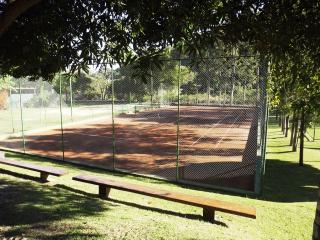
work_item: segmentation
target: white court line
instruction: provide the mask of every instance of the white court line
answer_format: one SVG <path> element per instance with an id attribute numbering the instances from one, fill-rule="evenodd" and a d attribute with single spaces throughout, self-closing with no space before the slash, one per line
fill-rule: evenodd
<path id="1" fill-rule="evenodd" d="M 207 136 L 207 135 L 213 128 L 221 123 L 221 121 L 222 121 L 233 114 L 229 113 L 229 114 L 225 116 L 225 117 L 221 119 L 216 123 L 212 124 L 212 126 L 201 136 L 195 141 L 190 145 L 187 147 L 191 147 L 198 142 L 203 138 Z"/>
<path id="2" fill-rule="evenodd" d="M 207 136 L 207 135 L 213 128 L 221 123 L 221 121 L 225 120 L 227 117 L 232 116 L 232 112 L 227 115 L 226 115 L 216 123 L 212 124 L 212 125 L 206 132 L 190 145 L 187 147 L 190 147 L 197 143 L 198 142 L 204 137 Z M 149 129 L 149 131 L 152 130 L 159 129 L 157 128 L 161 128 L 164 126 L 162 125 Z M 167 125 L 169 125 L 178 121 L 178 120 L 175 120 L 175 121 L 168 123 L 164 123 Z M 181 117 L 180 116 L 179 121 L 182 119 L 187 118 L 189 117 Z M 159 124 L 154 124 L 156 125 L 160 124 L 158 123 Z M 151 114 L 152 113 L 148 114 L 151 115 Z M 155 118 L 157 117 L 152 117 Z M 139 135 L 138 133 L 137 135 Z"/>
<path id="3" fill-rule="evenodd" d="M 241 116 L 245 113 L 243 112 L 241 112 L 236 119 L 232 124 L 221 138 L 213 147 L 213 148 L 217 148 L 220 144 L 222 141 L 227 135 L 235 124 L 239 118 Z"/>

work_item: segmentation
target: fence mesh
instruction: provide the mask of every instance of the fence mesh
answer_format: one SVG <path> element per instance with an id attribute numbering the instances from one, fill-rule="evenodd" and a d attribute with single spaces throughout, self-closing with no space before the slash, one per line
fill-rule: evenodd
<path id="1" fill-rule="evenodd" d="M 156 177 L 200 186 L 226 188 L 239 191 L 259 192 L 265 157 L 267 113 L 265 84 L 267 75 L 265 63 L 257 56 L 247 57 L 231 56 L 201 60 L 196 63 L 191 59 L 169 59 L 163 60 L 161 69 L 150 65 L 145 83 L 136 74 L 137 69 L 133 66 L 120 67 L 114 64 L 89 67 L 89 73 L 79 73 L 75 75 L 60 73 L 49 83 L 41 80 L 33 81 L 27 79 L 13 79 L 10 88 L 0 90 L 1 147 L 67 161 Z"/>

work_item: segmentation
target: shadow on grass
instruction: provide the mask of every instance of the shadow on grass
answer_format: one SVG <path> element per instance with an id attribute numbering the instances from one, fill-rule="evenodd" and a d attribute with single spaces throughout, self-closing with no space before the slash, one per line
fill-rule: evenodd
<path id="1" fill-rule="evenodd" d="M 290 153 L 294 152 L 291 150 L 287 150 L 289 151 L 274 151 L 266 152 L 266 154 L 270 154 L 283 153 Z"/>
<path id="2" fill-rule="evenodd" d="M 264 182 L 263 193 L 260 199 L 277 202 L 309 202 L 316 201 L 317 197 L 318 185 L 320 177 L 320 171 L 310 165 L 306 164 L 302 167 L 295 163 L 278 160 L 267 160 L 266 165 L 266 174 L 264 178 Z"/>
<path id="3" fill-rule="evenodd" d="M 167 214 L 180 217 L 185 218 L 196 220 L 201 220 L 204 218 L 200 215 L 192 214 L 185 214 L 172 211 L 149 206 L 146 206 L 135 203 L 130 202 L 111 198 L 108 198 L 107 202 L 108 201 L 119 204 L 121 204 L 125 205 L 144 210 L 158 212 L 158 213 Z M 63 185 L 59 184 L 54 187 L 59 187 L 59 188 L 67 190 L 74 193 L 81 194 L 85 196 L 93 197 L 97 198 L 98 197 L 96 194 L 88 193 L 84 191 L 70 187 Z M 226 227 L 228 226 L 224 223 L 220 221 L 216 221 L 213 223 L 222 226 Z"/>
<path id="4" fill-rule="evenodd" d="M 320 147 L 305 147 L 305 149 L 319 150 L 320 150 Z"/>
<path id="5" fill-rule="evenodd" d="M 5 174 L 10 175 L 15 177 L 20 178 L 27 180 L 35 181 L 41 183 L 43 182 L 41 182 L 39 177 L 36 177 L 24 174 L 11 171 L 10 170 L 0 169 L 0 174 Z"/>
<path id="6" fill-rule="evenodd" d="M 317 200 L 318 183 L 320 178 L 320 172 L 318 169 L 311 166 L 306 163 L 302 168 L 296 163 L 281 160 L 277 159 L 277 160 L 271 159 L 273 160 L 267 160 L 266 165 L 266 175 L 264 176 L 263 187 L 263 191 L 262 195 L 258 197 L 258 199 L 277 202 L 308 202 Z M 191 186 L 182 184 L 170 183 L 169 182 L 151 178 L 135 176 L 131 174 L 113 172 L 105 170 L 97 169 L 90 167 L 84 167 L 64 162 L 59 162 L 47 159 L 44 161 L 63 165 L 70 169 L 90 171 L 92 173 L 102 173 L 114 176 L 125 177 L 131 179 L 139 180 L 143 183 L 144 182 L 178 186 L 187 189 L 209 192 L 221 193 L 229 195 L 239 196 L 239 194 L 224 191 L 212 190 L 200 187 Z M 21 158 L 21 160 L 25 160 L 26 156 L 22 154 L 6 153 L 7 157 Z M 38 157 L 28 156 L 28 160 L 43 162 L 43 158 Z M 93 193 L 91 196 L 87 193 L 88 196 L 93 197 L 97 197 Z M 256 199 L 257 197 L 253 195 L 249 197 Z M 81 191 L 76 193 L 85 194 Z M 71 190 L 70 188 L 65 190 Z M 26 176 L 19 176 L 22 177 Z"/>
<path id="7" fill-rule="evenodd" d="M 109 210 L 108 206 L 99 200 L 86 197 L 82 197 L 72 192 L 57 188 L 51 187 L 45 190 L 46 185 L 35 184 L 25 181 L 17 181 L 0 178 L 0 225 L 3 227 L 9 227 L 8 231 L 0 233 L 5 237 L 15 237 L 25 233 L 36 232 L 41 239 L 68 239 L 67 232 L 64 227 L 52 229 L 50 229 L 51 222 L 56 220 L 60 221 L 85 216 L 92 216 L 97 215 L 103 211 Z M 77 234 L 76 229 L 74 234 Z M 43 226 L 38 229 L 40 225 Z"/>
<path id="8" fill-rule="evenodd" d="M 285 147 L 290 147 L 289 144 L 284 144 L 286 145 L 268 145 L 268 147 L 278 147 L 276 148 Z"/>
<path id="9" fill-rule="evenodd" d="M 108 173 L 108 175 L 117 176 L 121 177 L 125 176 L 129 178 L 139 178 L 144 179 L 149 177 L 142 177 L 134 176 L 133 174 L 122 172 L 121 173 L 106 169 L 102 169 L 101 167 L 97 166 L 98 167 L 92 166 L 86 166 L 66 161 L 60 160 L 56 160 L 49 157 L 48 158 L 39 156 L 35 156 L 16 152 L 6 152 L 5 154 L 6 158 L 10 158 L 17 159 L 23 161 L 27 161 L 25 160 L 32 162 L 36 164 L 39 163 L 46 163 L 44 164 L 50 163 L 56 165 L 55 167 L 61 168 L 66 167 L 68 169 L 75 170 L 80 171 L 78 170 L 88 171 L 88 170 L 93 173 L 105 173 L 103 174 Z"/>

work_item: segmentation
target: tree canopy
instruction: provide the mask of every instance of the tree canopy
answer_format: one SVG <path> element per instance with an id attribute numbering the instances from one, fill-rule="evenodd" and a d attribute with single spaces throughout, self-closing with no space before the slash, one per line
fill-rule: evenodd
<path id="1" fill-rule="evenodd" d="M 0 75 L 10 75 L 15 77 L 30 76 L 34 78 L 42 77 L 51 80 L 56 72 L 69 69 L 73 72 L 87 69 L 87 65 L 114 62 L 123 65 L 134 62 L 140 69 L 143 76 L 148 72 L 151 65 L 159 65 L 159 59 L 168 47 L 172 47 L 191 56 L 195 57 L 223 42 L 227 47 L 245 43 L 251 46 L 253 50 L 270 61 L 271 69 L 270 91 L 273 103 L 286 114 L 294 111 L 294 120 L 298 114 L 301 120 L 300 131 L 301 150 L 303 149 L 304 129 L 307 115 L 319 116 L 320 32 L 320 1 L 300 0 L 281 1 L 267 0 L 192 0 L 185 1 L 177 0 L 121 0 L 117 1 L 105 0 L 41 0 L 0 0 Z M 103 98 L 107 85 L 98 85 Z M 192 84 L 193 91 L 205 91 Z M 319 239 L 319 230 L 315 228 L 315 235 L 314 239 Z M 137 83 L 131 78 L 127 85 Z M 131 99 L 130 90 L 128 96 L 122 96 Z M 146 91 L 143 86 L 140 91 Z M 186 86 L 192 82 L 185 82 Z M 210 91 L 210 85 L 206 88 Z"/>
<path id="2" fill-rule="evenodd" d="M 202 50 L 208 47 L 212 47 L 221 40 L 226 44 L 235 44 L 241 41 L 249 42 L 257 52 L 275 57 L 282 57 L 302 48 L 313 58 L 319 60 L 319 33 L 320 23 L 318 13 L 320 9 L 319 1 L 284 1 L 250 0 L 241 1 L 233 0 L 220 1 L 216 0 L 166 1 L 149 0 L 143 1 L 131 0 L 113 1 L 51 0 L 49 1 L 35 1 L 34 5 L 25 9 L 12 23 L 4 29 L 0 36 L 0 69 L 2 73 L 14 76 L 28 76 L 51 78 L 55 72 L 70 67 L 74 71 L 80 68 L 84 68 L 89 63 L 97 63 L 115 61 L 120 64 L 124 64 L 134 61 L 138 61 L 140 67 L 149 67 L 151 61 L 156 63 L 159 57 L 168 46 L 173 46 L 194 56 L 200 55 Z M 9 15 L 13 4 L 20 1 L 0 0 L 0 19 L 5 20 L 5 16 Z"/>

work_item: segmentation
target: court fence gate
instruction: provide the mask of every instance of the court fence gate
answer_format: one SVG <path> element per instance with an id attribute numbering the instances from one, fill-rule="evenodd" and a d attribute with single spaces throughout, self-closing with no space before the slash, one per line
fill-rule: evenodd
<path id="1" fill-rule="evenodd" d="M 0 145 L 2 149 L 14 151 L 101 168 L 158 178 L 196 186 L 227 190 L 243 193 L 260 193 L 265 163 L 267 124 L 267 95 L 266 91 L 267 63 L 258 56 L 229 56 L 203 59 L 195 64 L 194 59 L 166 59 L 162 61 L 162 68 L 150 67 L 143 82 L 137 74 L 135 66 L 120 67 L 115 64 L 107 64 L 99 66 L 89 66 L 89 73 L 82 72 L 75 75 L 59 72 L 51 82 L 40 80 L 32 81 L 28 78 L 12 79 L 9 87 L 0 89 Z"/>

